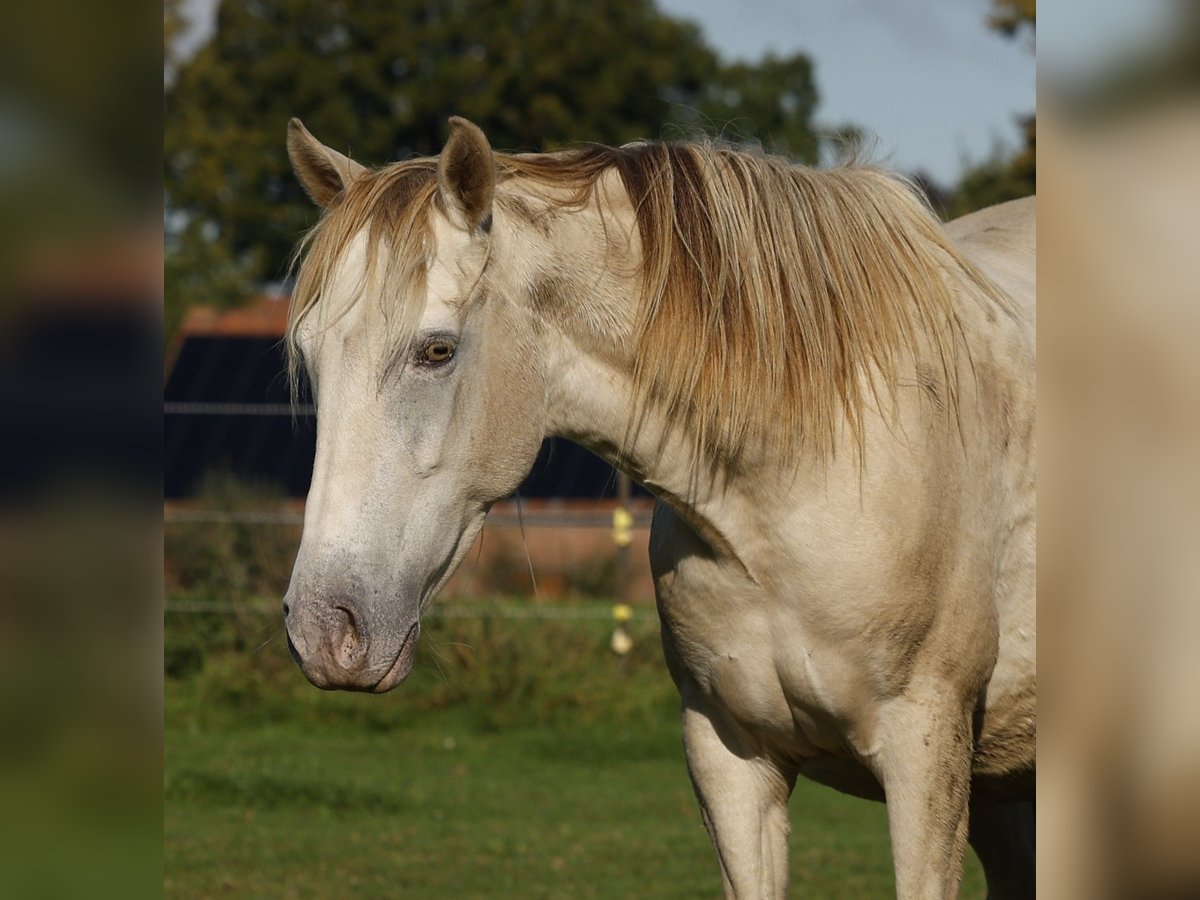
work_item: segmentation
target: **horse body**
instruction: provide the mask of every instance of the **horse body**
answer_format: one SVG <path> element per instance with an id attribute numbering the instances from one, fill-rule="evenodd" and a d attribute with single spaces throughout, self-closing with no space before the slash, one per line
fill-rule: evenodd
<path id="1" fill-rule="evenodd" d="M 721 855 L 729 893 L 736 896 L 781 896 L 786 866 L 786 798 L 797 773 L 851 794 L 883 800 L 887 775 L 905 764 L 892 755 L 927 753 L 940 737 L 963 741 L 974 728 L 970 794 L 976 802 L 1018 803 L 1031 797 L 1035 747 L 1034 672 L 1033 409 L 1031 321 L 982 317 L 975 324 L 973 358 L 981 379 L 991 379 L 965 406 L 964 448 L 930 434 L 915 396 L 901 429 L 904 441 L 877 419 L 863 471 L 852 457 L 797 477 L 787 493 L 765 490 L 752 473 L 744 489 L 751 493 L 723 521 L 754 511 L 746 533 L 771 535 L 770 541 L 753 541 L 735 558 L 715 550 L 669 507 L 658 507 L 650 540 L 666 657 L 683 699 L 688 758 Z M 893 816 L 893 835 L 923 835 L 922 845 L 898 847 L 897 872 L 902 897 L 951 894 L 957 851 L 928 845 L 919 809 L 901 808 Z M 960 793 L 962 773 L 949 766 L 929 774 L 923 800 Z M 922 856 L 929 861 L 926 881 L 905 888 L 905 863 Z M 1018 210 L 992 211 L 993 219 L 1021 214 L 1021 231 L 1032 227 L 1031 201 Z M 1032 244 L 1019 283 L 1032 284 Z"/>
<path id="2" fill-rule="evenodd" d="M 698 315 L 671 281 L 694 276 L 693 294 L 727 282 L 735 295 L 749 281 L 789 290 L 770 269 L 736 268 L 696 236 L 730 244 L 758 210 L 734 198 L 727 228 L 694 201 L 704 189 L 710 201 L 742 182 L 751 194 L 788 170 L 757 172 L 737 156 L 662 156 L 682 188 L 664 201 L 633 157 L 578 158 L 567 177 L 543 158 L 494 158 L 481 132 L 460 122 L 437 165 L 437 182 L 406 185 L 405 209 L 420 195 L 433 206 L 423 266 L 411 288 L 422 300 L 399 332 L 386 309 L 370 328 L 373 304 L 351 298 L 339 312 L 314 294 L 296 317 L 295 341 L 321 386 L 317 468 L 288 605 L 288 632 L 307 675 L 320 685 L 387 690 L 408 674 L 421 611 L 453 569 L 491 502 L 511 491 L 531 464 L 542 434 L 572 438 L 625 469 L 658 496 L 650 548 L 666 661 L 681 693 L 687 763 L 730 897 L 782 897 L 787 878 L 787 798 L 798 775 L 887 801 L 899 897 L 947 897 L 956 893 L 971 808 L 972 834 L 996 896 L 1029 887 L 1007 817 L 1029 789 L 1034 760 L 1032 202 L 1009 204 L 949 226 L 961 255 L 898 199 L 898 241 L 930 243 L 909 254 L 932 263 L 877 277 L 947 297 L 947 306 L 930 305 L 924 330 L 869 333 L 878 317 L 893 314 L 861 290 L 864 311 L 724 307 Z M 294 129 L 289 147 L 301 178 L 346 237 L 319 281 L 324 294 L 370 295 L 370 274 L 351 290 L 361 233 L 388 185 Z M 802 319 L 814 333 L 836 322 L 843 350 L 809 346 L 795 363 L 772 363 L 772 347 L 729 349 L 734 325 L 781 338 Z M 755 385 L 737 365 L 749 368 L 768 400 L 793 395 L 820 408 L 766 410 L 723 431 L 698 414 L 727 397 L 751 398 Z M 693 327 L 714 365 L 664 350 L 648 360 L 638 338 L 686 342 Z M 699 273 L 664 260 L 656 310 L 645 310 L 661 241 L 684 249 Z M 334 446 L 351 447 L 365 420 L 378 428 L 344 475 L 331 470 Z M 398 352 L 412 362 L 404 390 L 368 384 L 367 373 L 386 371 Z M 766 439 L 772 419 L 812 426 L 816 442 Z M 840 393 L 841 405 L 795 388 L 787 364 Z M 447 368 L 435 343 L 442 334 L 472 365 Z M 839 303 L 834 271 L 805 291 Z M 829 210 L 855 202 L 852 186 L 832 187 Z M 781 218 L 760 221 L 762 241 L 782 241 Z M 858 259 L 825 238 L 844 268 Z M 692 202 L 699 225 L 673 210 Z M 973 259 L 1003 293 L 969 270 Z M 886 184 L 868 203 L 888 205 Z M 854 207 L 848 223 L 872 214 Z M 876 342 L 864 356 L 854 341 Z M 404 255 L 392 244 L 375 252 Z"/>
<path id="3" fill-rule="evenodd" d="M 651 554 L 668 652 L 676 677 L 691 691 L 713 698 L 737 724 L 760 733 L 764 750 L 795 758 L 802 774 L 812 761 L 814 773 L 831 771 L 825 756 L 844 752 L 850 760 L 872 758 L 875 707 L 902 693 L 925 654 L 945 670 L 949 659 L 965 668 L 965 687 L 974 687 L 981 668 L 988 674 L 974 764 L 980 790 L 1001 790 L 988 779 L 1033 770 L 1033 411 L 1032 348 L 1025 338 L 1027 320 L 980 318 L 972 360 L 990 387 L 974 396 L 963 417 L 991 425 L 968 434 L 969 450 L 954 446 L 952 434 L 928 439 L 919 398 L 914 396 L 903 440 L 879 419 L 868 447 L 869 464 L 861 471 L 852 455 L 795 477 L 786 493 L 750 473 L 735 508 L 708 514 L 723 523 L 751 514 L 740 529 L 751 536 L 770 534 L 770 541 L 751 540 L 734 555 L 712 548 L 668 505 L 657 508 L 651 538 Z M 864 770 L 847 768 L 847 781 L 817 777 L 853 794 L 864 781 Z M 937 617 L 951 617 L 946 647 L 938 644 Z M 942 598 L 958 593 L 968 598 L 950 610 L 941 610 Z M 1017 202 L 1025 226 L 1032 224 L 1033 202 Z M 869 791 L 882 799 L 881 786 Z"/>

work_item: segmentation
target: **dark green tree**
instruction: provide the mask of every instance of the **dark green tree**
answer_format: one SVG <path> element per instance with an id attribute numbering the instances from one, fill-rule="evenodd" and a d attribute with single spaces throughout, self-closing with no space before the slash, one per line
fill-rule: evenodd
<path id="1" fill-rule="evenodd" d="M 1016 36 L 1027 29 L 1032 40 L 1036 26 L 1036 0 L 992 0 L 992 12 L 988 20 L 989 27 L 1009 37 Z"/>
<path id="2" fill-rule="evenodd" d="M 289 170 L 283 140 L 288 118 L 298 114 L 319 138 L 369 165 L 437 151 L 444 140 L 447 118 L 455 113 L 475 120 L 498 148 L 516 150 L 552 149 L 591 140 L 613 143 L 706 131 L 747 136 L 806 161 L 815 160 L 817 141 L 810 122 L 816 99 L 809 62 L 804 56 L 724 67 L 693 24 L 664 15 L 650 0 L 615 0 L 602 4 L 539 0 L 241 0 L 220 4 L 215 35 L 193 58 L 178 64 L 166 95 L 165 163 L 168 216 L 168 322 L 178 321 L 182 307 L 192 303 L 231 303 L 284 272 L 289 252 L 316 214 Z"/>
<path id="3" fill-rule="evenodd" d="M 1011 155 L 995 154 L 990 158 L 973 166 L 965 173 L 947 206 L 951 218 L 998 203 L 1036 193 L 1036 115 L 1028 115 L 1017 122 L 1021 130 L 1022 147 Z M 1032 50 L 1036 29 L 1036 0 L 992 0 L 992 14 L 988 20 L 989 27 L 1003 35 L 1012 38 L 1028 33 Z"/>
<path id="4" fill-rule="evenodd" d="M 757 64 L 735 63 L 724 67 L 712 78 L 699 102 L 698 112 L 704 121 L 698 123 L 708 132 L 734 142 L 760 143 L 766 150 L 788 156 L 800 162 L 813 163 L 818 160 L 819 136 L 812 128 L 812 118 L 818 99 L 810 59 L 801 54 L 783 59 L 769 54 Z"/>

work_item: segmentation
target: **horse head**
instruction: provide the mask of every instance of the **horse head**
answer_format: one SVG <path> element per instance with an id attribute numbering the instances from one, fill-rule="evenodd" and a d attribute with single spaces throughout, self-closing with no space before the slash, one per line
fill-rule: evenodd
<path id="1" fill-rule="evenodd" d="M 289 125 L 288 150 L 297 177 L 325 213 L 310 238 L 298 275 L 288 342 L 297 372 L 306 374 L 317 408 L 317 448 L 301 543 L 284 606 L 289 646 L 306 675 L 317 687 L 384 692 L 402 682 L 411 670 L 423 612 L 467 552 L 493 502 L 512 493 L 532 466 L 543 436 L 546 397 L 536 324 L 522 306 L 508 301 L 493 277 L 501 247 L 494 229 L 495 162 L 484 134 L 469 121 L 452 119 L 450 139 L 437 160 L 419 160 L 372 172 L 318 142 L 296 119 Z"/>

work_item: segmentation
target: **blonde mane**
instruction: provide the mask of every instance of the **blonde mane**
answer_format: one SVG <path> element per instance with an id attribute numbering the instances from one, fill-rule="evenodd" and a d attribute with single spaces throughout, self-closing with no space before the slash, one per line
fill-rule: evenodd
<path id="1" fill-rule="evenodd" d="M 641 245 L 642 288 L 633 374 L 637 412 L 653 406 L 692 433 L 698 451 L 734 463 L 753 445 L 784 452 L 833 453 L 844 421 L 861 446 L 863 417 L 870 397 L 882 408 L 879 381 L 893 392 L 908 360 L 928 360 L 936 373 L 931 390 L 951 416 L 957 413 L 959 363 L 964 349 L 955 296 L 957 290 L 1009 310 L 1008 301 L 949 242 L 937 221 L 904 180 L 862 165 L 820 170 L 793 165 L 781 159 L 703 144 L 639 143 L 616 148 L 596 145 L 556 154 L 495 155 L 500 176 L 555 188 L 559 208 L 581 208 L 595 197 L 597 183 L 605 172 L 617 172 L 635 210 Z M 370 236 L 367 278 L 387 285 L 383 307 L 395 358 L 401 358 L 421 313 L 422 279 L 434 249 L 429 212 L 438 201 L 435 159 L 421 159 L 386 166 L 359 179 L 332 206 L 296 252 L 309 249 L 297 279 L 288 331 L 290 370 L 298 372 L 297 327 L 315 308 L 343 251 L 364 228 Z M 379 242 L 388 244 L 387 272 L 373 271 Z M 324 322 L 345 311 L 328 310 Z"/>

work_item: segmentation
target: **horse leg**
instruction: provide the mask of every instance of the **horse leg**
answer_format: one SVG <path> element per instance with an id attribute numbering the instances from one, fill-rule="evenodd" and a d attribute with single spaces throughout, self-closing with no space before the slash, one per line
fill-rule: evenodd
<path id="1" fill-rule="evenodd" d="M 786 896 L 788 860 L 787 843 L 789 828 L 787 802 L 796 776 L 784 774 L 774 763 L 746 747 L 735 727 L 685 698 L 683 713 L 683 737 L 689 771 L 705 823 L 717 853 L 723 877 L 725 897 L 741 900 L 772 900 Z"/>
<path id="2" fill-rule="evenodd" d="M 899 900 L 943 900 L 957 896 L 967 835 L 972 753 L 972 704 L 944 696 L 944 691 L 935 687 L 925 691 L 911 690 L 890 702 L 879 717 L 874 764 L 885 790 L 897 892 Z"/>
<path id="3" fill-rule="evenodd" d="M 1036 873 L 1035 868 L 1035 822 L 1034 805 L 1032 800 L 988 806 L 972 806 L 970 817 L 969 840 L 983 866 L 988 888 L 988 900 L 1021 900 L 1035 896 Z"/>

